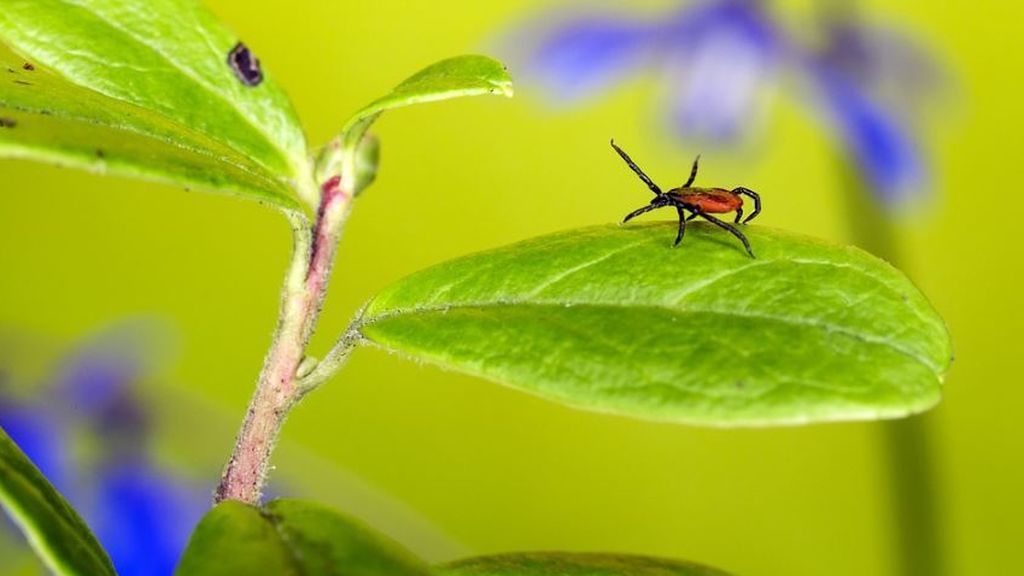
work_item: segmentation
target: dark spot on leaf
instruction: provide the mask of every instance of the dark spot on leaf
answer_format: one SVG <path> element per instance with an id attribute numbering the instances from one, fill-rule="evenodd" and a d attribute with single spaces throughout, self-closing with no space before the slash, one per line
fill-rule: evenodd
<path id="1" fill-rule="evenodd" d="M 96 157 L 100 159 L 104 159 L 105 157 L 105 152 L 101 149 L 96 149 L 95 153 Z"/>
<path id="2" fill-rule="evenodd" d="M 743 381 L 735 381 L 734 383 L 734 387 L 739 390 L 745 389 L 746 385 L 747 384 Z"/>
<path id="3" fill-rule="evenodd" d="M 18 79 L 19 80 L 14 80 L 14 83 L 17 84 L 28 86 L 32 86 L 33 84 L 29 82 Z"/>
<path id="4" fill-rule="evenodd" d="M 6 68 L 8 73 L 15 73 L 15 70 L 13 69 L 14 68 L 8 67 Z"/>
<path id="5" fill-rule="evenodd" d="M 29 71 L 33 71 L 35 70 L 35 66 L 29 62 L 25 62 L 22 67 L 24 70 Z"/>
<path id="6" fill-rule="evenodd" d="M 0 128 L 13 128 L 17 126 L 17 122 L 15 119 L 3 117 L 0 117 Z"/>
<path id="7" fill-rule="evenodd" d="M 263 76 L 259 61 L 242 42 L 238 42 L 228 55 L 227 62 L 241 82 L 248 86 L 257 86 L 262 82 Z"/>

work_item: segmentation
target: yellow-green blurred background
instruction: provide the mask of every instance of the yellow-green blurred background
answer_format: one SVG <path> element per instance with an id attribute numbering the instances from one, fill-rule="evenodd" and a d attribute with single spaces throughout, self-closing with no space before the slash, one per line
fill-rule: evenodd
<path id="1" fill-rule="evenodd" d="M 540 549 L 599 550 L 682 557 L 746 574 L 789 576 L 891 574 L 896 561 L 879 423 L 839 424 L 769 430 L 705 430 L 578 412 L 472 378 L 440 371 L 368 349 L 358 351 L 342 373 L 301 405 L 286 424 L 282 457 L 275 476 L 295 479 L 296 492 L 344 504 L 372 492 L 381 503 L 356 510 L 434 560 L 455 554 Z M 0 164 L 0 326 L 69 343 L 119 318 L 150 313 L 170 320 L 181 338 L 180 356 L 165 380 L 186 393 L 161 395 L 160 411 L 186 441 L 167 440 L 168 452 L 185 469 L 226 458 L 274 325 L 279 288 L 290 246 L 288 224 L 273 210 L 233 198 L 4 160 Z M 935 488 L 941 503 L 943 546 L 956 574 L 1021 575 L 1024 504 L 1024 387 L 1019 375 L 1023 252 L 1016 212 L 1024 149 L 1019 28 L 1024 4 L 914 1 L 865 3 L 867 14 L 906 25 L 932 44 L 960 82 L 962 103 L 928 131 L 938 195 L 918 217 L 907 219 L 901 239 L 910 274 L 948 320 L 957 353 L 942 405 L 924 417 L 937 442 Z M 682 177 L 694 152 L 650 131 L 651 86 L 639 82 L 592 105 L 554 114 L 523 88 L 513 101 L 482 97 L 413 108 L 389 114 L 375 127 L 384 147 L 379 181 L 358 203 L 347 229 L 313 353 L 325 351 L 358 305 L 392 280 L 454 256 L 557 230 L 612 221 L 647 199 L 606 144 L 613 135 L 659 180 Z M 243 37 L 291 95 L 314 145 L 331 137 L 347 114 L 420 67 L 445 56 L 484 49 L 503 27 L 550 3 L 537 0 L 409 2 L 209 0 L 208 4 Z M 848 239 L 833 142 L 796 99 L 782 97 L 757 153 L 705 158 L 700 182 L 755 187 L 766 200 L 760 223 L 841 241 Z M 433 529 L 397 530 L 403 514 L 431 523 Z M 629 2 L 639 10 L 670 6 L 670 2 Z M 787 2 L 782 9 L 799 12 L 804 3 Z"/>

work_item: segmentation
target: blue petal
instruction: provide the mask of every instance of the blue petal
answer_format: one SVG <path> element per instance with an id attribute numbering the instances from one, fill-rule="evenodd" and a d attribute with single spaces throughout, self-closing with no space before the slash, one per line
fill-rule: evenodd
<path id="1" fill-rule="evenodd" d="M 109 553 L 118 573 L 135 576 L 170 576 L 186 545 L 190 533 L 208 506 L 209 494 L 188 487 L 142 461 L 119 464 L 100 471 L 99 492 L 90 524 L 96 527 L 97 536 Z"/>
<path id="2" fill-rule="evenodd" d="M 828 112 L 863 176 L 877 194 L 878 200 L 889 206 L 899 204 L 924 187 L 926 179 L 921 153 L 909 130 L 900 121 L 896 114 L 878 104 L 848 78 L 819 67 L 817 76 Z"/>
<path id="3" fill-rule="evenodd" d="M 716 0 L 680 12 L 674 23 L 665 30 L 672 36 L 666 39 L 666 45 L 672 46 L 670 65 L 675 77 L 670 87 L 674 125 L 682 137 L 716 141 L 729 141 L 737 139 L 749 132 L 771 84 L 775 84 L 783 53 L 783 37 L 774 23 L 757 3 L 744 0 Z"/>
<path id="4" fill-rule="evenodd" d="M 113 351 L 90 350 L 70 360 L 63 368 L 58 385 L 59 392 L 63 393 L 81 415 L 90 416 L 96 415 L 122 395 L 124 391 L 134 383 L 138 372 L 134 359 Z"/>
<path id="5" fill-rule="evenodd" d="M 25 406 L 17 406 L 0 399 L 0 426 L 28 457 L 43 474 L 59 491 L 64 492 L 69 486 L 69 461 L 63 437 L 63 431 L 60 420 L 40 410 Z"/>
<path id="6" fill-rule="evenodd" d="M 575 16 L 563 19 L 554 25 L 543 26 L 540 32 L 532 31 L 525 37 L 515 39 L 516 46 L 511 47 L 512 52 L 527 51 L 525 58 L 511 54 L 511 61 L 525 60 L 522 72 L 528 82 L 532 79 L 548 92 L 555 101 L 570 102 L 597 95 L 621 82 L 630 75 L 641 71 L 649 62 L 654 53 L 652 40 L 656 39 L 652 25 L 622 17 Z"/>
<path id="7" fill-rule="evenodd" d="M 710 39 L 688 56 L 682 77 L 672 88 L 672 109 L 675 125 L 682 137 L 722 141 L 735 140 L 749 131 L 770 87 L 775 81 L 773 56 L 736 35 L 723 34 Z"/>
<path id="8" fill-rule="evenodd" d="M 746 42 L 765 52 L 778 48 L 783 37 L 773 21 L 765 11 L 761 3 L 753 0 L 710 0 L 692 5 L 688 5 L 666 20 L 659 33 L 665 37 L 660 40 L 667 46 L 686 50 L 700 45 L 708 39 L 725 31 L 732 32 L 743 37 Z"/>
<path id="9" fill-rule="evenodd" d="M 884 102 L 902 114 L 914 115 L 920 112 L 922 104 L 943 99 L 953 94 L 954 83 L 950 73 L 927 47 L 913 38 L 906 30 L 863 23 L 847 15 L 842 14 L 826 22 L 828 41 L 819 57 L 821 64 L 836 72 L 845 74 L 847 78 L 855 78 L 876 102 Z"/>

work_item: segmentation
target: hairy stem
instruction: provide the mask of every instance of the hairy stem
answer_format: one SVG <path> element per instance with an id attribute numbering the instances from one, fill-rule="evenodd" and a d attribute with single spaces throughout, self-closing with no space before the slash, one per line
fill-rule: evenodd
<path id="1" fill-rule="evenodd" d="M 298 384 L 301 389 L 300 393 L 304 394 L 320 385 L 334 374 L 344 363 L 351 352 L 358 344 L 362 337 L 358 329 L 358 317 L 339 339 L 324 359 L 320 362 L 307 374 L 300 379 Z"/>
<path id="2" fill-rule="evenodd" d="M 908 576 L 941 576 L 947 573 L 942 538 L 942 518 L 937 491 L 940 480 L 936 472 L 934 443 L 927 415 L 917 415 L 905 419 L 882 422 L 884 468 L 889 489 L 890 508 L 896 532 L 895 538 L 899 568 L 896 573 Z M 849 171 L 846 177 L 846 198 L 852 236 L 855 244 L 898 267 L 905 263 L 898 247 L 896 227 L 891 217 L 877 204 L 858 176 Z"/>
<path id="3" fill-rule="evenodd" d="M 297 372 L 314 329 L 323 301 L 340 234 L 350 206 L 351 196 L 340 187 L 340 178 L 334 177 L 322 186 L 320 206 L 315 224 L 311 227 L 307 218 L 299 214 L 289 214 L 295 238 L 292 259 L 283 290 L 279 321 L 235 446 L 214 496 L 215 502 L 231 499 L 255 505 L 259 504 L 269 466 L 269 459 L 284 420 L 308 387 L 299 385 Z"/>

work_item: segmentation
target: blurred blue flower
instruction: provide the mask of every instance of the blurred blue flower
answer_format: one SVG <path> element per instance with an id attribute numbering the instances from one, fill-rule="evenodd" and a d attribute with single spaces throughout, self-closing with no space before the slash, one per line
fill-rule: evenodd
<path id="1" fill-rule="evenodd" d="M 64 491 L 68 486 L 68 457 L 61 433 L 59 420 L 37 409 L 16 404 L 0 396 L 0 425 L 8 435 L 33 462 L 58 490 Z M 0 388 L 0 395 L 5 391 Z"/>
<path id="2" fill-rule="evenodd" d="M 208 506 L 210 493 L 160 466 L 150 456 L 149 414 L 135 387 L 155 370 L 153 349 L 158 347 L 152 328 L 135 322 L 118 326 L 85 343 L 62 360 L 55 377 L 32 396 L 15 396 L 9 386 L 0 387 L 0 424 L 82 514 L 110 555 L 119 574 L 128 575 L 162 576 L 171 574 L 191 531 Z M 86 458 L 71 449 L 84 438 L 90 439 Z"/>
<path id="3" fill-rule="evenodd" d="M 189 535 L 209 505 L 210 492 L 186 484 L 144 459 L 122 460 L 103 466 L 98 472 L 98 492 L 94 507 L 99 513 L 93 515 L 96 534 L 111 556 L 119 574 L 156 576 L 171 575 L 187 543 Z"/>
<path id="4" fill-rule="evenodd" d="M 777 87 L 787 78 L 795 78 L 818 103 L 817 107 L 864 177 L 886 205 L 896 204 L 925 185 L 922 152 L 910 119 L 938 86 L 942 72 L 931 57 L 901 34 L 859 23 L 853 10 L 828 1 L 813 25 L 790 30 L 758 0 L 706 0 L 686 5 L 669 14 L 648 18 L 624 11 L 598 14 L 593 11 L 547 12 L 512 34 L 506 50 L 521 84 L 536 84 L 555 104 L 573 104 L 596 97 L 639 74 L 654 72 L 665 86 L 666 108 L 674 133 L 683 139 L 730 146 L 754 131 Z M 812 43 L 814 31 L 824 40 Z"/>

